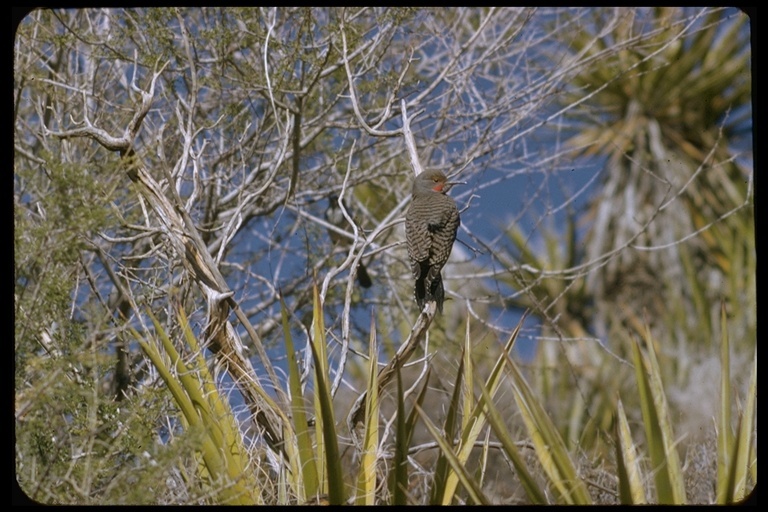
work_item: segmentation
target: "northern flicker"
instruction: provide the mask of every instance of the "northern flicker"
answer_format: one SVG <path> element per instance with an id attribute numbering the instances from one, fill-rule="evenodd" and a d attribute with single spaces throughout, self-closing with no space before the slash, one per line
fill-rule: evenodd
<path id="1" fill-rule="evenodd" d="M 325 217 L 328 222 L 342 229 L 345 229 L 347 222 L 338 204 L 338 196 L 332 194 L 329 198 L 329 205 L 325 212 Z M 361 261 L 358 266 L 356 272 L 356 277 L 359 284 L 364 288 L 369 288 L 373 284 L 365 266 Z M 339 244 L 343 246 L 347 246 L 351 243 L 350 239 L 334 231 L 329 229 L 329 236 L 334 244 Z M 352 211 L 342 199 L 343 204 L 349 215 L 352 215 Z"/>
<path id="2" fill-rule="evenodd" d="M 412 200 L 406 215 L 406 242 L 413 276 L 415 280 L 415 299 L 421 310 L 427 301 L 436 300 L 438 310 L 442 313 L 442 307 L 444 299 L 444 289 L 441 274 L 441 270 L 449 258 L 460 222 L 459 212 L 455 201 L 445 193 L 458 182 L 449 182 L 442 172 L 435 170 L 421 172 L 413 181 Z"/>

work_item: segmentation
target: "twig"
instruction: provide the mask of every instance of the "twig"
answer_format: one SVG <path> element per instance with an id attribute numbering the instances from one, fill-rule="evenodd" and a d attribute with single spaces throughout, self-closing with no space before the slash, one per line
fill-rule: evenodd
<path id="1" fill-rule="evenodd" d="M 374 128 L 368 125 L 362 115 L 354 86 L 354 82 L 350 68 L 347 50 L 347 44 L 343 16 L 342 18 L 340 28 L 342 39 L 342 57 L 349 84 L 350 95 L 354 112 L 357 119 L 361 127 L 372 136 L 389 137 L 396 136 L 403 132 L 399 129 L 383 131 Z M 389 98 L 388 103 L 385 108 L 385 111 L 389 111 L 390 106 L 389 102 L 393 98 Z M 379 126 L 384 119 L 383 119 L 376 125 Z"/>
<path id="2" fill-rule="evenodd" d="M 379 371 L 377 378 L 377 383 L 380 394 L 384 388 L 395 375 L 397 370 L 407 361 L 426 334 L 436 312 L 436 303 L 433 301 L 429 301 L 425 305 L 405 342 L 401 345 L 397 352 L 390 362 Z M 362 422 L 364 413 L 364 407 L 367 391 L 364 391 L 355 402 L 348 416 L 348 425 L 350 432 L 354 435 L 357 425 Z"/>

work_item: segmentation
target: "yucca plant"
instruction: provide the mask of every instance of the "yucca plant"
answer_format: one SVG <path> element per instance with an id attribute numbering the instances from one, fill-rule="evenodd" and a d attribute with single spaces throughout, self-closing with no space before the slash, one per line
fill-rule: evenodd
<path id="1" fill-rule="evenodd" d="M 623 331 L 625 324 L 642 336 L 642 312 L 645 307 L 653 327 L 685 326 L 695 340 L 712 341 L 716 319 L 710 306 L 722 292 L 735 309 L 745 306 L 744 285 L 750 278 L 744 271 L 752 259 L 754 234 L 748 168 L 735 159 L 734 146 L 744 125 L 748 123 L 750 92 L 747 16 L 716 10 L 658 8 L 626 11 L 600 11 L 594 25 L 582 25 L 583 29 L 572 41 L 574 50 L 597 56 L 619 41 L 631 41 L 636 26 L 652 24 L 658 29 L 646 32 L 643 44 L 605 54 L 598 65 L 586 67 L 574 76 L 574 92 L 563 100 L 574 101 L 590 90 L 589 109 L 572 115 L 577 131 L 568 142 L 579 156 L 602 157 L 605 163 L 600 192 L 589 204 L 590 227 L 585 242 L 585 260 L 600 263 L 587 277 L 587 289 L 595 300 L 594 328 L 607 334 Z M 706 275 L 710 271 L 720 276 L 725 288 Z M 673 301 L 679 308 L 667 307 Z"/>
<path id="2" fill-rule="evenodd" d="M 182 309 L 178 309 L 177 318 L 189 355 L 181 354 L 159 321 L 150 313 L 155 336 L 143 335 L 131 329 L 140 346 L 157 370 L 182 414 L 181 419 L 185 428 L 203 432 L 198 453 L 201 458 L 196 479 L 210 487 L 209 499 L 211 503 L 230 504 L 266 504 L 265 495 L 272 493 L 271 503 L 302 503 L 325 495 L 332 505 L 346 502 L 346 493 L 328 384 L 327 361 L 325 354 L 325 332 L 322 321 L 322 308 L 315 288 L 314 320 L 316 327 L 311 346 L 316 376 L 314 405 L 316 436 L 311 435 L 298 368 L 293 357 L 293 341 L 287 325 L 287 314 L 284 309 L 285 345 L 288 353 L 292 427 L 285 430 L 284 447 L 286 456 L 275 464 L 264 466 L 257 454 L 247 449 L 236 419 L 225 397 L 221 396 L 209 371 L 201 348 Z M 276 477 L 264 483 L 257 478 L 258 474 Z"/>
<path id="3" fill-rule="evenodd" d="M 201 432 L 202 438 L 197 454 L 200 458 L 197 480 L 203 483 L 211 489 L 211 498 L 215 503 L 234 504 L 263 504 L 262 487 L 250 463 L 250 455 L 245 445 L 236 420 L 225 398 L 221 396 L 208 369 L 200 347 L 183 310 L 178 309 L 177 319 L 191 354 L 191 358 L 186 358 L 179 352 L 167 333 L 155 316 L 149 313 L 155 329 L 155 336 L 149 339 L 130 327 L 131 332 L 158 372 L 182 414 L 183 427 Z"/>
<path id="4" fill-rule="evenodd" d="M 644 474 L 640 460 L 640 449 L 632 440 L 623 406 L 620 400 L 617 408 L 616 451 L 617 474 L 621 502 L 627 504 L 647 503 L 642 481 L 652 476 L 657 503 L 682 504 L 687 502 L 683 471 L 678 454 L 678 440 L 675 436 L 662 381 L 662 371 L 655 355 L 654 341 L 648 332 L 642 347 L 639 342 L 633 343 L 633 355 L 647 448 L 650 460 L 650 474 Z M 755 354 L 744 408 L 740 411 L 735 434 L 731 418 L 731 408 L 732 394 L 729 367 L 729 344 L 723 307 L 721 347 L 721 406 L 717 421 L 717 457 L 716 502 L 720 504 L 731 503 L 743 500 L 749 492 L 748 481 L 755 483 L 756 456 L 753 449 L 756 442 L 754 426 L 755 414 L 757 358 Z"/>
<path id="5" fill-rule="evenodd" d="M 321 299 L 316 291 L 313 310 L 314 327 L 309 346 L 315 371 L 313 399 L 309 399 L 302 387 L 286 310 L 283 306 L 283 323 L 291 404 L 289 437 L 285 456 L 268 464 L 244 444 L 237 422 L 225 398 L 220 395 L 184 312 L 179 310 L 176 317 L 189 355 L 185 357 L 151 313 L 154 336 L 131 331 L 160 375 L 180 410 L 183 427 L 199 433 L 197 474 L 189 479 L 205 485 L 209 503 L 270 504 L 320 503 L 339 504 L 417 504 L 494 503 L 484 487 L 491 441 L 509 463 L 509 470 L 529 503 L 587 504 L 596 502 L 588 489 L 590 482 L 582 456 L 602 457 L 599 445 L 587 450 L 570 448 L 518 364 L 509 356 L 526 315 L 520 321 L 496 357 L 496 363 L 485 378 L 477 374 L 472 352 L 473 340 L 468 322 L 464 339 L 463 356 L 455 374 L 453 390 L 440 428 L 425 409 L 428 375 L 416 396 L 406 401 L 398 367 L 397 376 L 395 436 L 391 442 L 383 445 L 379 427 L 382 416 L 378 382 L 378 353 L 375 323 L 371 321 L 364 419 L 353 434 L 356 471 L 344 466 L 339 448 L 339 433 L 329 384 Z M 646 448 L 634 440 L 624 400 L 618 399 L 613 434 L 615 461 L 616 501 L 623 503 L 649 503 L 681 504 L 687 502 L 683 468 L 679 456 L 680 444 L 666 398 L 663 367 L 655 355 L 657 343 L 647 327 L 643 341 L 632 341 L 632 361 Z M 742 500 L 756 480 L 755 434 L 756 357 L 746 397 L 735 426 L 731 418 L 731 377 L 728 370 L 730 349 L 725 310 L 723 306 L 721 356 L 721 409 L 717 424 L 717 503 Z M 415 431 L 422 425 L 433 439 L 438 455 L 428 474 L 429 489 L 422 493 L 414 489 L 408 454 Z M 520 428 L 511 431 L 499 408 L 499 392 L 512 393 Z"/>
<path id="6" fill-rule="evenodd" d="M 616 394 L 622 396 L 625 413 L 634 419 L 641 406 L 632 394 L 633 336 L 645 337 L 647 327 L 660 344 L 656 352 L 664 383 L 676 393 L 670 394 L 674 409 L 685 404 L 685 390 L 694 388 L 693 373 L 717 358 L 718 309 L 722 300 L 731 317 L 728 326 L 739 361 L 754 350 L 756 335 L 756 260 L 751 175 L 744 131 L 749 128 L 750 103 L 748 20 L 734 10 L 658 8 L 650 9 L 592 11 L 591 23 L 574 22 L 577 32 L 570 48 L 577 57 L 591 63 L 577 68 L 570 91 L 560 97 L 571 134 L 568 143 L 577 162 L 600 164 L 599 187 L 586 205 L 586 215 L 568 214 L 564 229 L 543 229 L 541 251 L 530 243 L 530 236 L 518 227 L 510 228 L 509 282 L 519 293 L 512 305 L 530 307 L 541 320 L 543 341 L 539 341 L 531 381 L 569 448 L 595 446 L 604 457 L 614 450 L 599 438 L 615 428 Z"/>

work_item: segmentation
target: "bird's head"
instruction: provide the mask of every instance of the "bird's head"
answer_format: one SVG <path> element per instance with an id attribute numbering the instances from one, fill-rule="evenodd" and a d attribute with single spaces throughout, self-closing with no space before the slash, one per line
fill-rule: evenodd
<path id="1" fill-rule="evenodd" d="M 438 170 L 429 170 L 421 173 L 414 180 L 413 193 L 417 193 L 431 191 L 446 194 L 454 185 L 461 184 L 465 182 L 449 181 L 448 180 L 444 173 Z"/>

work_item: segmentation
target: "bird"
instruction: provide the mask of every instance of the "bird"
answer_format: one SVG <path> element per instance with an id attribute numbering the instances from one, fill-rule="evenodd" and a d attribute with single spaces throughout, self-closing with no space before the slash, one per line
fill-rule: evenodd
<path id="1" fill-rule="evenodd" d="M 334 195 L 329 196 L 329 205 L 325 212 L 325 218 L 328 222 L 341 229 L 344 229 L 347 222 L 338 203 L 338 196 Z M 356 276 L 358 284 L 364 288 L 370 288 L 372 285 L 372 280 L 364 264 L 361 260 L 356 271 Z M 329 229 L 328 232 L 331 239 L 334 244 L 339 244 L 343 246 L 349 246 L 352 240 L 342 235 L 333 230 Z M 342 203 L 348 214 L 354 215 L 342 198 Z"/>
<path id="2" fill-rule="evenodd" d="M 405 218 L 407 250 L 415 283 L 415 300 L 421 310 L 428 301 L 436 301 L 438 311 L 442 312 L 444 297 L 444 288 L 442 280 L 441 271 L 450 256 L 460 222 L 459 210 L 454 199 L 446 194 L 453 186 L 461 182 L 449 182 L 444 173 L 438 170 L 428 170 L 417 175 L 413 180 L 412 199 Z"/>

